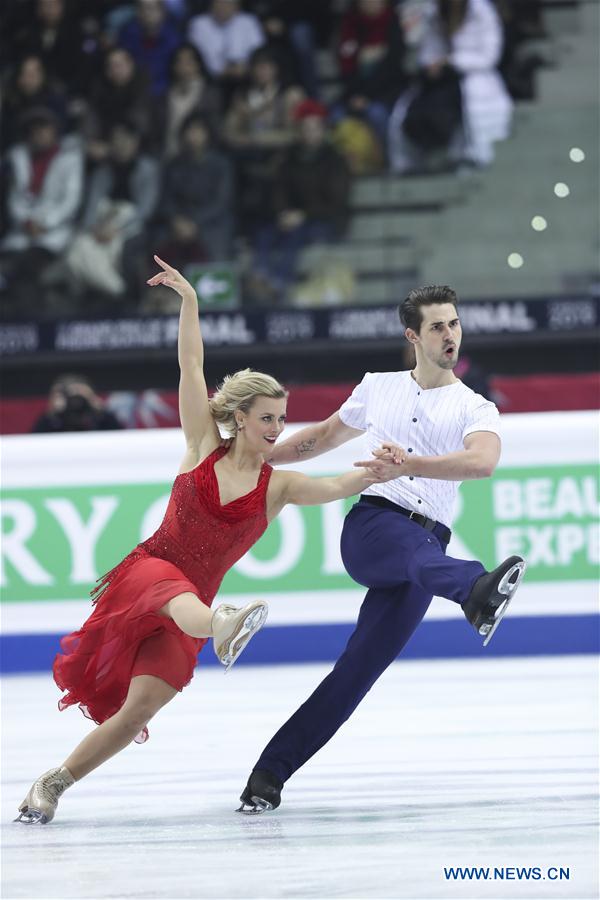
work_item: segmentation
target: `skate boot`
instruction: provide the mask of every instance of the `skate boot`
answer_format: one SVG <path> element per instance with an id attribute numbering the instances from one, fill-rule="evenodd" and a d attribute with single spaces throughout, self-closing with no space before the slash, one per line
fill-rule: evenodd
<path id="1" fill-rule="evenodd" d="M 265 601 L 256 601 L 242 608 L 238 608 L 225 604 L 218 606 L 212 617 L 213 644 L 215 652 L 219 660 L 226 668 L 226 673 L 239 656 L 251 638 L 262 626 L 267 619 L 268 607 Z"/>
<path id="2" fill-rule="evenodd" d="M 487 646 L 499 625 L 522 578 L 526 568 L 526 564 L 520 556 L 510 556 L 494 570 L 483 575 L 476 581 L 469 596 L 462 606 L 463 611 L 467 619 L 484 639 L 483 646 Z"/>
<path id="3" fill-rule="evenodd" d="M 67 768 L 63 767 L 51 769 L 34 782 L 25 799 L 19 807 L 19 815 L 14 821 L 29 824 L 47 824 L 53 819 L 58 805 L 58 800 L 65 790 L 74 784 L 75 780 Z"/>
<path id="4" fill-rule="evenodd" d="M 242 804 L 237 811 L 247 814 L 257 814 L 275 809 L 280 806 L 283 782 L 267 770 L 256 769 L 252 772 L 247 784 L 240 798 Z"/>

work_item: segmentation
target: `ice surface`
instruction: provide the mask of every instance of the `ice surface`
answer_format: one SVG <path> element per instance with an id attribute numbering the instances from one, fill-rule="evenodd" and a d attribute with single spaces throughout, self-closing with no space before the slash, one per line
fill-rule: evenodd
<path id="1" fill-rule="evenodd" d="M 14 898 L 372 898 L 597 898 L 598 728 L 597 661 L 592 656 L 397 663 L 389 669 L 338 735 L 286 785 L 280 810 L 252 818 L 233 812 L 254 760 L 271 734 L 309 693 L 329 667 L 319 665 L 235 668 L 225 679 L 220 670 L 199 668 L 191 685 L 151 722 L 149 744 L 132 746 L 65 794 L 53 824 L 37 828 L 10 822 L 34 777 L 60 762 L 92 725 L 75 710 L 56 711 L 57 691 L 49 676 L 6 677 L 2 682 L 4 724 L 2 765 L 3 899 Z M 542 866 L 569 867 L 569 880 L 446 881 L 443 866 Z"/>

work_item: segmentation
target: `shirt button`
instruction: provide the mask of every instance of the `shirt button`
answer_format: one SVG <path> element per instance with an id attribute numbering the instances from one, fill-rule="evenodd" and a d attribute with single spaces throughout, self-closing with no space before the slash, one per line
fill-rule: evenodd
<path id="1" fill-rule="evenodd" d="M 417 418 L 413 418 L 412 421 L 414 423 L 416 423 L 417 422 Z"/>
<path id="2" fill-rule="evenodd" d="M 413 448 L 408 448 L 408 452 L 410 453 L 413 452 Z"/>
<path id="3" fill-rule="evenodd" d="M 417 502 L 420 504 L 423 502 L 419 499 Z"/>
<path id="4" fill-rule="evenodd" d="M 421 392 L 419 390 L 418 395 L 419 397 L 421 393 Z"/>
<path id="5" fill-rule="evenodd" d="M 413 476 L 409 476 L 409 480 L 414 480 L 414 477 Z"/>

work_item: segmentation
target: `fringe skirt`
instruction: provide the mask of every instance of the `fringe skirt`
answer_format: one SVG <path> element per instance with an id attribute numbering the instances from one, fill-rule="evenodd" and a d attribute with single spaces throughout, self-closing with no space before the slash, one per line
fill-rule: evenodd
<path id="1" fill-rule="evenodd" d="M 124 704 L 132 677 L 143 674 L 158 676 L 180 692 L 191 680 L 199 652 L 208 639 L 196 639 L 183 633 L 173 621 L 158 612 L 169 600 L 183 592 L 198 594 L 198 590 L 176 566 L 137 549 L 103 577 L 92 593 L 95 605 L 92 613 L 79 630 L 61 639 L 61 652 L 55 658 L 53 666 L 54 679 L 59 688 L 67 693 L 57 702 L 60 710 L 72 705 L 78 705 L 84 714 L 99 725 L 116 713 Z M 145 728 L 135 740 L 141 744 L 149 737 Z"/>

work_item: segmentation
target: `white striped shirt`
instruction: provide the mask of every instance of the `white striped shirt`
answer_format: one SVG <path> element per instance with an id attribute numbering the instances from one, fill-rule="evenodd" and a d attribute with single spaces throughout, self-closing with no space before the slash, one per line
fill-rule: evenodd
<path id="1" fill-rule="evenodd" d="M 340 419 L 347 425 L 365 431 L 369 453 L 386 441 L 392 442 L 417 456 L 439 456 L 463 450 L 465 437 L 474 432 L 485 431 L 499 434 L 499 414 L 495 405 L 459 381 L 446 386 L 423 390 L 408 371 L 382 373 L 367 373 L 339 410 Z M 449 526 L 453 519 L 456 496 L 460 482 L 409 476 L 404 476 L 392 481 L 371 486 L 363 493 L 383 496 L 399 505 L 427 516 Z"/>

